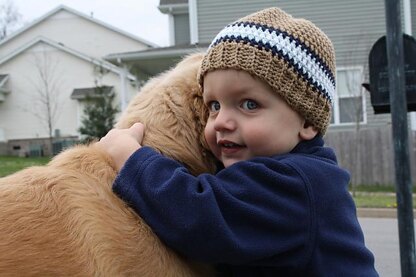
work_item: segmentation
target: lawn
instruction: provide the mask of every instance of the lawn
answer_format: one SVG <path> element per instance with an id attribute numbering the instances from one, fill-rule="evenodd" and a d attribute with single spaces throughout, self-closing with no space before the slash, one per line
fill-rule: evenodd
<path id="1" fill-rule="evenodd" d="M 396 194 L 394 193 L 376 192 L 356 192 L 354 199 L 355 202 L 357 207 L 378 208 L 397 208 Z M 416 208 L 416 198 L 414 193 L 413 196 L 413 207 Z"/>
<path id="2" fill-rule="evenodd" d="M 380 208 L 397 208 L 396 194 L 395 192 L 396 190 L 394 185 L 359 185 L 354 187 L 353 197 L 357 207 Z M 416 208 L 416 187 L 412 185 L 413 197 L 413 207 Z"/>
<path id="3" fill-rule="evenodd" d="M 397 208 L 396 199 L 396 194 L 393 192 L 395 191 L 393 186 L 362 185 L 355 187 L 355 191 L 354 200 L 358 208 L 359 207 L 382 208 Z M 37 165 L 44 165 L 51 159 L 48 157 L 32 158 L 28 158 L 10 157 L 0 156 L 0 177 L 6 176 L 14 172 L 30 166 Z M 413 204 L 416 209 L 416 198 L 413 196 Z"/>
<path id="4" fill-rule="evenodd" d="M 30 166 L 37 165 L 42 165 L 47 163 L 50 159 L 50 157 L 28 158 L 14 157 L 4 156 L 0 156 L 0 177 L 3 177 L 8 175 L 14 172 Z"/>

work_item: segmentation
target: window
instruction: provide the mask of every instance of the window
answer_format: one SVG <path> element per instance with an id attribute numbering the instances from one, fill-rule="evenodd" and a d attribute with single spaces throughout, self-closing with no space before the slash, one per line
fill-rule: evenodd
<path id="1" fill-rule="evenodd" d="M 335 97 L 333 111 L 331 120 L 331 124 L 348 124 L 365 123 L 366 119 L 365 112 L 365 98 L 363 94 L 362 82 L 363 78 L 363 72 L 362 68 L 355 67 L 355 68 L 338 69 L 336 78 L 337 84 L 337 88 Z"/>

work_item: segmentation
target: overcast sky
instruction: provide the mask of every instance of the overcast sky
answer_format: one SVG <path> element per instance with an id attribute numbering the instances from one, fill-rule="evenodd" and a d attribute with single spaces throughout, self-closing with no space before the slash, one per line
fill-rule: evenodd
<path id="1" fill-rule="evenodd" d="M 12 0 L 22 17 L 22 23 L 28 23 L 43 15 L 58 6 L 62 4 L 88 15 L 93 14 L 94 18 L 106 22 L 106 23 L 161 46 L 167 46 L 169 41 L 168 26 L 168 16 L 160 12 L 157 7 L 160 1 L 158 0 L 63 0 Z"/>

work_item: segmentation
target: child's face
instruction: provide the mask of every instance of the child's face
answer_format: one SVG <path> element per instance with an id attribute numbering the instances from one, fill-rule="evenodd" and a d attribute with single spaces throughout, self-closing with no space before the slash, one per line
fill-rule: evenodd
<path id="1" fill-rule="evenodd" d="M 301 134 L 306 121 L 295 111 L 265 83 L 243 71 L 228 69 L 226 70 L 216 70 L 208 73 L 204 78 L 204 101 L 210 111 L 205 131 L 206 140 L 212 152 L 227 167 L 237 162 L 249 159 L 258 156 L 271 156 L 290 152 L 302 138 Z"/>

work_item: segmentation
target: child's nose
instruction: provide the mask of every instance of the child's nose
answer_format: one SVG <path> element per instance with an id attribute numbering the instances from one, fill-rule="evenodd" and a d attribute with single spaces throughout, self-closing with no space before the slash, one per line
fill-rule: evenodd
<path id="1" fill-rule="evenodd" d="M 236 127 L 236 122 L 234 118 L 234 116 L 232 112 L 225 109 L 221 109 L 218 113 L 214 123 L 214 129 L 217 131 L 230 130 L 234 130 Z"/>

